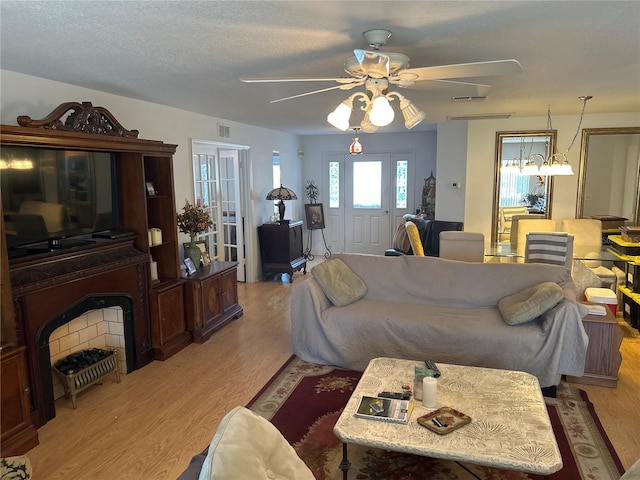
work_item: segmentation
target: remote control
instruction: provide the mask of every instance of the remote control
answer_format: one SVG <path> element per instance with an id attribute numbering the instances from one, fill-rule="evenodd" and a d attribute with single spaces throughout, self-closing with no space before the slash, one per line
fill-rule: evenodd
<path id="1" fill-rule="evenodd" d="M 393 392 L 385 391 L 380 393 L 379 392 L 378 397 L 395 399 L 401 399 L 406 400 L 410 399 L 411 395 L 411 392 L 407 391 L 408 392 Z"/>
<path id="2" fill-rule="evenodd" d="M 433 372 L 433 378 L 437 378 L 441 376 L 441 372 L 439 370 L 437 366 L 434 362 L 429 360 L 425 360 L 425 364 L 427 368 Z"/>

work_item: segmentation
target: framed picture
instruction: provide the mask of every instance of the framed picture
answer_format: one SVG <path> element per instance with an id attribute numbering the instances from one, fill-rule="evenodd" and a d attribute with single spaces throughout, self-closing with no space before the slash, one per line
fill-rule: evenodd
<path id="1" fill-rule="evenodd" d="M 323 211 L 323 205 L 320 203 L 316 203 L 314 204 L 305 204 L 305 212 L 307 227 L 309 230 L 320 229 L 325 229 L 325 223 Z"/>
<path id="2" fill-rule="evenodd" d="M 202 263 L 205 267 L 210 265 L 211 264 L 211 260 L 208 252 L 203 252 L 202 255 Z"/>
<path id="3" fill-rule="evenodd" d="M 185 258 L 184 261 L 184 263 L 186 267 L 188 275 L 192 275 L 196 272 L 196 268 L 193 262 L 190 258 Z"/>
<path id="4" fill-rule="evenodd" d="M 152 182 L 146 182 L 147 195 L 152 196 L 158 195 L 157 194 L 157 192 Z"/>

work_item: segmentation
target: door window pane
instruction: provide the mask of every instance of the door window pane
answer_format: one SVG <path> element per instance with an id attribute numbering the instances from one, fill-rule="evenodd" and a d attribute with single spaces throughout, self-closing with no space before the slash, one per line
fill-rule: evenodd
<path id="1" fill-rule="evenodd" d="M 396 161 L 396 190 L 395 194 L 396 202 L 396 208 L 401 209 L 407 209 L 407 163 L 409 163 L 406 160 L 402 161 Z"/>
<path id="2" fill-rule="evenodd" d="M 340 208 L 339 188 L 340 176 L 339 162 L 329 162 L 329 208 Z"/>
<path id="3" fill-rule="evenodd" d="M 381 198 L 382 162 L 376 161 L 368 162 L 354 162 L 353 167 L 353 208 L 381 208 Z"/>

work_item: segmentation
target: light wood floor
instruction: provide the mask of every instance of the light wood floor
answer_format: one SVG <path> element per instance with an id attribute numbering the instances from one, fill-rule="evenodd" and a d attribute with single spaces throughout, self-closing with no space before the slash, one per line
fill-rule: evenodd
<path id="1" fill-rule="evenodd" d="M 205 344 L 192 344 L 165 362 L 157 361 L 131 374 L 123 376 L 120 385 L 111 379 L 78 395 L 78 409 L 72 411 L 70 401 L 60 399 L 56 404 L 56 418 L 39 429 L 40 445 L 28 452 L 36 480 L 175 479 L 188 465 L 190 458 L 208 445 L 223 415 L 234 406 L 247 404 L 291 354 L 289 320 L 289 299 L 292 285 L 273 281 L 251 284 L 239 284 L 239 294 L 244 316 L 232 322 L 216 333 Z M 640 338 L 624 338 L 622 349 L 623 361 L 618 389 L 588 386 L 579 386 L 587 391 L 613 444 L 627 469 L 640 455 L 640 411 L 639 405 L 640 379 Z M 303 274 L 295 273 L 295 281 L 301 281 Z"/>

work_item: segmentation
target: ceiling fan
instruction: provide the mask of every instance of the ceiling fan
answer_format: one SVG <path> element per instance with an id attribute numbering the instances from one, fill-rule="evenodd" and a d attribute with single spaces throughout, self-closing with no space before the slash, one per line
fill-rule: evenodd
<path id="1" fill-rule="evenodd" d="M 364 85 L 367 93 L 355 94 L 345 101 L 350 113 L 353 101 L 357 98 L 366 104 L 362 108 L 365 112 L 365 122 L 362 126 L 363 131 L 369 131 L 372 127 L 368 124 L 366 114 L 374 108 L 374 102 L 378 97 L 386 98 L 388 107 L 389 94 L 397 96 L 401 103 L 400 107 L 405 115 L 404 107 L 412 107 L 423 116 L 417 121 L 415 114 L 411 118 L 411 127 L 407 123 L 407 114 L 405 119 L 406 128 L 411 128 L 425 117 L 403 96 L 394 92 L 388 93 L 388 85 L 395 85 L 401 88 L 428 88 L 428 82 L 433 81 L 475 88 L 486 91 L 491 86 L 477 83 L 462 82 L 456 79 L 513 74 L 522 72 L 522 67 L 517 60 L 511 59 L 425 67 L 409 68 L 409 57 L 401 53 L 381 52 L 380 47 L 385 45 L 392 34 L 390 30 L 376 29 L 365 31 L 363 35 L 373 50 L 354 49 L 354 55 L 346 60 L 344 71 L 351 76 L 340 78 L 265 78 L 241 78 L 242 82 L 251 83 L 297 82 L 335 82 L 339 85 L 294 95 L 270 101 L 270 104 L 337 89 L 348 90 Z M 348 119 L 341 118 L 340 127 L 328 119 L 331 123 L 344 131 L 348 127 Z M 391 109 L 391 119 L 387 124 L 393 120 L 393 113 Z M 374 122 L 373 126 L 383 126 Z"/>

